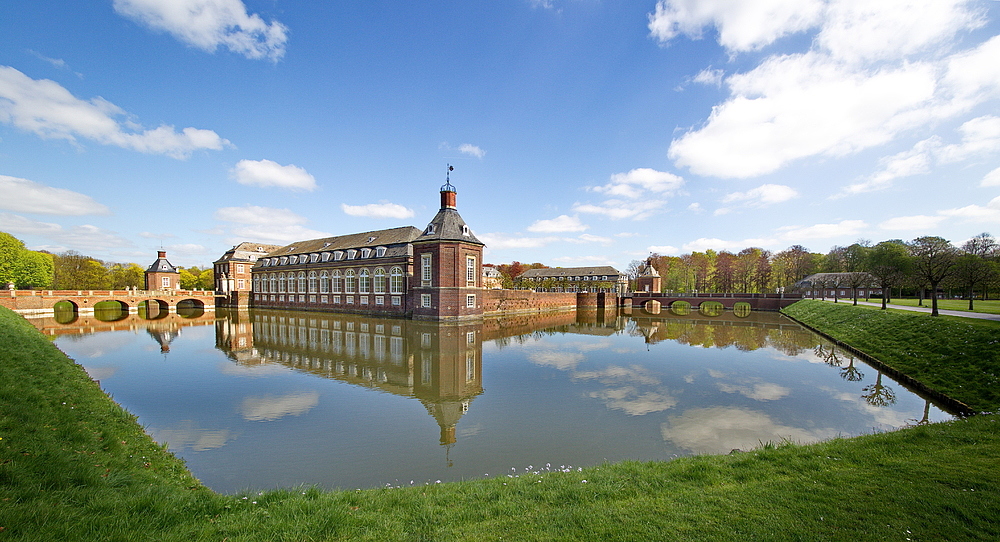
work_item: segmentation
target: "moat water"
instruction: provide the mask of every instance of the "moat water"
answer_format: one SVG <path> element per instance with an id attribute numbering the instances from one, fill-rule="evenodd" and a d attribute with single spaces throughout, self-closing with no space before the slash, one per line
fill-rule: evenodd
<path id="1" fill-rule="evenodd" d="M 634 316 L 565 313 L 486 320 L 475 324 L 453 325 L 322 313 L 254 311 L 143 319 L 137 315 L 32 320 L 46 333 L 57 335 L 56 345 L 82 365 L 116 401 L 134 414 L 154 439 L 169 446 L 209 488 L 222 492 L 306 485 L 348 489 L 420 484 L 523 473 L 527 469 L 579 468 L 628 459 L 667 460 L 684 455 L 748 450 L 769 442 L 809 443 L 949 419 L 953 416 L 811 332 L 775 313 Z"/>

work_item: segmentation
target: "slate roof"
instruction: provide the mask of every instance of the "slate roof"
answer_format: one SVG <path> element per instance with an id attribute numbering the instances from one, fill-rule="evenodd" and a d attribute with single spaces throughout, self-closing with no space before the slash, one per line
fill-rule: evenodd
<path id="1" fill-rule="evenodd" d="M 532 269 L 526 271 L 517 278 L 540 278 L 568 276 L 617 276 L 621 273 L 616 269 L 610 266 L 593 266 L 591 267 L 554 268 Z"/>
<path id="2" fill-rule="evenodd" d="M 308 253 L 327 252 L 337 250 L 368 248 L 406 244 L 412 242 L 421 235 L 421 230 L 411 226 L 406 226 L 395 228 L 358 233 L 310 240 L 298 241 L 269 252 L 267 257 L 285 256 Z"/>
<path id="3" fill-rule="evenodd" d="M 158 258 L 147 268 L 146 272 L 151 273 L 180 273 L 166 258 Z"/>
<path id="4" fill-rule="evenodd" d="M 455 208 L 441 208 L 418 238 L 413 241 L 417 242 L 443 240 L 456 241 L 462 241 L 482 245 L 486 245 L 477 239 Z"/>
<path id="5" fill-rule="evenodd" d="M 251 242 L 244 242 L 235 246 L 227 252 L 214 263 L 219 263 L 227 261 L 232 261 L 253 262 L 264 255 L 281 248 L 281 246 Z"/>

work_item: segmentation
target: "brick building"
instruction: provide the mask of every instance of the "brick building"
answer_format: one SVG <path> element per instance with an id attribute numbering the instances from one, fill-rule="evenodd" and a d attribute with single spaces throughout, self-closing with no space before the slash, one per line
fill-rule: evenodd
<path id="1" fill-rule="evenodd" d="M 482 255 L 484 244 L 478 240 L 457 211 L 457 191 L 448 181 L 440 190 L 441 208 L 424 230 L 410 226 L 301 241 L 277 249 L 258 259 L 252 270 L 252 305 L 256 307 L 389 315 L 434 320 L 458 320 L 482 317 Z"/>
<path id="2" fill-rule="evenodd" d="M 177 268 L 170 263 L 166 258 L 166 251 L 159 250 L 157 259 L 149 266 L 145 272 L 145 290 L 161 290 L 180 289 L 180 274 Z"/>
<path id="3" fill-rule="evenodd" d="M 251 291 L 252 287 L 252 276 L 251 271 L 257 260 L 271 252 L 278 250 L 282 246 L 248 242 L 244 242 L 235 246 L 213 263 L 214 268 L 215 288 L 218 293 L 228 294 L 232 292 Z"/>
<path id="4" fill-rule="evenodd" d="M 563 292 L 606 292 L 623 293 L 628 291 L 628 278 L 612 266 L 593 266 L 591 267 L 551 268 L 533 269 L 527 270 L 515 279 L 519 287 L 540 291 Z"/>

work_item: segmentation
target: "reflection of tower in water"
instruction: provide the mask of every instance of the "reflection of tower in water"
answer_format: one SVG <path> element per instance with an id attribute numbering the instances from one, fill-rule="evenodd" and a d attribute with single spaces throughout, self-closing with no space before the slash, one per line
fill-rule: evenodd
<path id="1" fill-rule="evenodd" d="M 380 318 L 344 314 L 257 310 L 252 312 L 228 315 L 227 322 L 216 322 L 216 344 L 231 360 L 243 365 L 277 363 L 316 375 L 419 400 L 439 426 L 439 443 L 449 448 L 457 442 L 456 427 L 476 395 L 482 394 L 482 323 L 449 323 Z M 243 322 L 248 324 L 249 337 L 240 329 Z"/>
<path id="2" fill-rule="evenodd" d="M 170 352 L 170 343 L 174 341 L 180 334 L 180 327 L 171 323 L 165 323 L 161 325 L 151 324 L 146 327 L 146 331 L 160 347 L 160 351 L 165 355 Z"/>

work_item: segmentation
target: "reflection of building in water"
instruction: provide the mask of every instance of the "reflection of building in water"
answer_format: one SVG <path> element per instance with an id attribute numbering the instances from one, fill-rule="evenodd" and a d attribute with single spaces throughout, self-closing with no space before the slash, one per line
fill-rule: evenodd
<path id="1" fill-rule="evenodd" d="M 157 322 L 148 324 L 146 331 L 160 347 L 161 353 L 167 354 L 170 350 L 170 343 L 180 335 L 180 327 L 176 323 L 168 322 Z"/>
<path id="2" fill-rule="evenodd" d="M 439 424 L 441 444 L 449 445 L 455 442 L 455 428 L 474 397 L 483 392 L 481 375 L 482 349 L 482 323 L 450 324 L 435 322 L 377 318 L 353 315 L 271 311 L 233 312 L 216 323 L 217 347 L 238 363 L 245 365 L 277 363 L 320 376 L 418 399 Z"/>
<path id="3" fill-rule="evenodd" d="M 797 355 L 803 351 L 814 348 L 820 338 L 792 321 L 775 321 L 770 317 L 755 312 L 748 317 L 739 317 L 730 312 L 725 312 L 716 317 L 700 318 L 673 315 L 668 312 L 652 318 L 635 318 L 631 321 L 629 333 L 636 336 L 643 336 L 646 343 L 650 345 L 666 341 L 675 341 L 681 344 L 720 347 L 733 346 L 739 350 L 750 351 L 765 347 L 771 347 L 787 355 Z"/>

